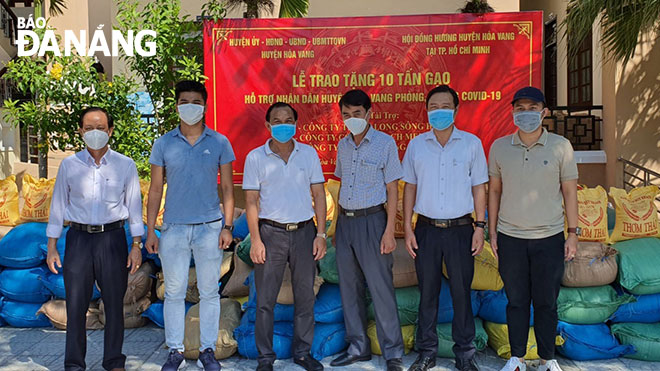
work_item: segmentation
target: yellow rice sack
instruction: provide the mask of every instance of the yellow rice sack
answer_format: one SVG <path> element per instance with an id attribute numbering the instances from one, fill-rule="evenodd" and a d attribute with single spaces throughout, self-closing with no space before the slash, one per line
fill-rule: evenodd
<path id="1" fill-rule="evenodd" d="M 150 186 L 150 182 L 146 180 L 140 180 L 140 186 L 142 195 L 143 207 L 143 221 L 146 225 L 147 221 L 147 215 L 148 195 Z M 157 217 L 155 226 L 162 226 L 163 220 L 165 201 L 167 189 L 167 184 L 163 184 L 163 191 L 161 203 L 159 211 Z"/>
<path id="2" fill-rule="evenodd" d="M 606 190 L 600 186 L 593 188 L 589 188 L 583 187 L 578 189 L 577 193 L 578 205 L 578 225 L 582 230 L 579 240 L 589 242 L 598 242 L 609 243 L 608 223 L 607 212 L 608 199 Z M 565 224 L 565 232 L 569 226 Z"/>
<path id="3" fill-rule="evenodd" d="M 333 179 L 331 179 L 325 184 L 325 188 L 332 198 L 333 211 L 332 222 L 327 232 L 327 236 L 334 236 L 336 229 L 337 219 L 339 209 L 338 205 L 340 182 Z"/>
<path id="4" fill-rule="evenodd" d="M 616 209 L 616 220 L 614 229 L 610 238 L 610 242 L 614 242 L 647 237 L 660 237 L 660 232 L 657 209 L 655 202 L 655 198 L 660 190 L 656 185 L 649 186 L 632 189 L 628 194 L 622 189 L 611 187 L 610 194 L 614 201 Z"/>
<path id="5" fill-rule="evenodd" d="M 22 190 L 24 202 L 20 215 L 23 222 L 48 222 L 50 206 L 55 182 L 54 178 L 49 180 L 44 178 L 36 179 L 28 174 L 24 174 L 22 181 L 23 186 Z"/>
<path id="6" fill-rule="evenodd" d="M 19 211 L 19 195 L 18 188 L 15 182 L 16 176 L 12 175 L 0 181 L 0 225 L 9 226 L 14 226 L 20 218 Z"/>
<path id="7" fill-rule="evenodd" d="M 484 321 L 484 327 L 488 335 L 488 343 L 491 348 L 495 350 L 499 357 L 506 359 L 511 358 L 511 349 L 508 334 L 508 326 L 505 324 L 500 324 Z M 527 349 L 524 359 L 531 360 L 539 359 L 537 342 L 535 336 L 534 328 L 530 327 L 528 336 Z M 557 335 L 555 345 L 560 346 L 564 344 L 564 339 Z"/>
<path id="8" fill-rule="evenodd" d="M 405 182 L 399 179 L 398 184 L 398 195 L 397 210 L 395 222 L 395 237 L 404 237 L 404 223 L 403 202 L 404 190 L 405 186 Z M 417 220 L 417 214 L 413 212 L 412 222 L 413 230 Z"/>
<path id="9" fill-rule="evenodd" d="M 496 258 L 488 241 L 485 241 L 483 251 L 474 258 L 474 271 L 473 280 L 471 286 L 472 290 L 487 290 L 498 291 L 502 289 L 504 285 L 498 269 L 498 261 Z M 449 278 L 446 267 L 443 261 L 443 275 L 447 278 Z"/>
<path id="10" fill-rule="evenodd" d="M 403 336 L 404 350 L 405 354 L 407 354 L 414 348 L 415 336 L 415 325 L 407 325 L 401 327 L 402 335 Z M 382 353 L 378 340 L 377 336 L 377 332 L 376 325 L 375 321 L 369 321 L 367 331 L 367 335 L 370 340 L 372 354 L 381 355 Z"/>

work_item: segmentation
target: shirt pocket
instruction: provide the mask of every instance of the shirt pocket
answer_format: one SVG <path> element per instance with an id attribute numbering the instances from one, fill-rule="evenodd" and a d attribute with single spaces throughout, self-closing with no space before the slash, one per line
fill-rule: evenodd
<path id="1" fill-rule="evenodd" d="M 367 184 L 374 184 L 378 183 L 379 179 L 379 172 L 381 172 L 382 166 L 377 160 L 373 159 L 365 158 L 360 161 L 360 171 L 359 173 L 362 179 L 357 179 Z"/>
<path id="2" fill-rule="evenodd" d="M 124 191 L 123 182 L 116 181 L 108 179 L 106 179 L 105 184 L 103 196 L 104 201 L 109 202 L 115 203 L 120 201 L 122 197 Z"/>

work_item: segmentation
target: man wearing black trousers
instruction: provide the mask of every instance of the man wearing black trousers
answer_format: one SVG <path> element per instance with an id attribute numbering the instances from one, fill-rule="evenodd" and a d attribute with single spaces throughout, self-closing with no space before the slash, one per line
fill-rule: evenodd
<path id="1" fill-rule="evenodd" d="M 443 258 L 446 264 L 454 311 L 452 330 L 457 369 L 463 371 L 479 370 L 474 359 L 475 349 L 473 343 L 475 332 L 470 293 L 474 270 L 474 256 L 479 254 L 483 248 L 486 204 L 485 184 L 488 180 L 486 160 L 481 142 L 475 135 L 456 129 L 454 122 L 459 103 L 458 94 L 447 85 L 440 85 L 427 94 L 427 113 L 432 130 L 416 137 L 409 143 L 403 162 L 404 178 L 404 230 L 407 250 L 414 259 L 421 295 L 419 310 L 416 345 L 419 355 L 409 371 L 425 371 L 434 367 L 438 344 L 436 328 L 439 296 L 441 287 Z M 419 215 L 413 232 L 412 226 L 413 209 Z M 478 219 L 474 222 L 471 214 L 474 210 Z"/>
<path id="2" fill-rule="evenodd" d="M 526 87 L 517 91 L 512 100 L 514 125 L 519 129 L 516 133 L 498 139 L 492 145 L 489 158 L 490 187 L 489 192 L 489 227 L 491 245 L 494 253 L 499 256 L 499 269 L 508 299 L 507 320 L 512 356 L 502 370 L 507 371 L 526 371 L 524 360 L 529 329 L 530 303 L 534 305 L 534 326 L 541 364 L 538 371 L 562 371 L 554 358 L 555 348 L 554 344 L 558 319 L 556 303 L 564 270 L 564 260 L 571 260 L 576 252 L 579 233 L 578 220 L 577 185 L 578 173 L 571 143 L 563 137 L 550 133 L 541 125 L 544 117 L 548 114 L 543 93 L 535 87 Z M 568 223 L 568 240 L 564 240 L 564 219 Z"/>
<path id="3" fill-rule="evenodd" d="M 124 330 L 123 300 L 127 286 L 128 274 L 136 272 L 141 263 L 141 237 L 143 233 L 142 206 L 137 169 L 133 160 L 109 149 L 108 141 L 113 131 L 113 120 L 105 109 L 90 106 L 81 113 L 79 131 L 88 148 L 63 160 L 59 169 L 53 193 L 47 230 L 48 242 L 47 265 L 53 273 L 58 274 L 58 268 L 63 270 L 66 293 L 67 326 L 65 354 L 65 371 L 85 370 L 86 340 L 86 315 L 90 302 L 94 283 L 98 283 L 104 303 L 106 320 L 104 338 L 104 354 L 102 366 L 107 370 L 124 370 L 126 357 L 122 353 Z M 57 240 L 61 237 L 64 221 L 69 221 L 70 228 L 66 235 L 66 254 L 62 262 L 56 248 Z M 128 224 L 134 241 L 129 253 L 124 230 L 124 224 Z"/>

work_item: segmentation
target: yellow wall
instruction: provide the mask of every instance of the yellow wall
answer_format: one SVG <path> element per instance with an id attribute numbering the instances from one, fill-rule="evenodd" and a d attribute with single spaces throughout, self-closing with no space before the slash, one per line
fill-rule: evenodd
<path id="1" fill-rule="evenodd" d="M 465 0 L 447 0 L 443 1 L 435 0 L 417 0 L 411 1 L 389 0 L 310 0 L 308 16 L 313 17 L 365 16 L 396 15 L 428 14 L 443 13 L 455 13 L 465 4 Z M 504 12 L 519 11 L 519 1 L 515 0 L 490 0 L 489 3 L 496 11 Z"/>

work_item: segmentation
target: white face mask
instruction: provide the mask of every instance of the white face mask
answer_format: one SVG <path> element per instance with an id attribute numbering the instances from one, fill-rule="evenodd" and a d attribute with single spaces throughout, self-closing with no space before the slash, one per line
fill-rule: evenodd
<path id="1" fill-rule="evenodd" d="M 98 150 L 104 147 L 108 142 L 109 138 L 109 134 L 104 131 L 94 129 L 83 134 L 83 139 L 86 144 L 90 149 L 94 150 Z"/>
<path id="2" fill-rule="evenodd" d="M 364 118 L 359 118 L 351 117 L 351 118 L 344 120 L 344 123 L 349 130 L 353 135 L 357 135 L 363 132 L 367 126 L 367 122 Z"/>
<path id="3" fill-rule="evenodd" d="M 202 120 L 204 113 L 204 106 L 196 104 L 182 104 L 178 105 L 179 115 L 180 119 L 185 123 L 189 125 L 194 125 L 198 123 Z"/>

